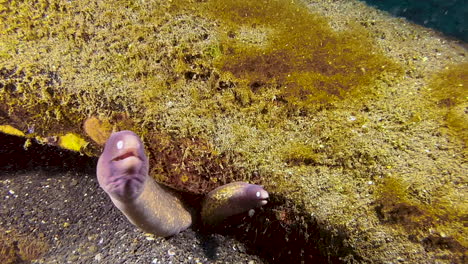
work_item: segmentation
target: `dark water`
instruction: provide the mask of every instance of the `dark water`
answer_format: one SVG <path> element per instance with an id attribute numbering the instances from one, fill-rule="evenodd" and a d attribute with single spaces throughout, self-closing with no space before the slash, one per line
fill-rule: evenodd
<path id="1" fill-rule="evenodd" d="M 435 29 L 445 34 L 459 39 L 468 42 L 468 0 L 362 0 L 369 5 L 386 11 L 395 16 L 404 17 L 411 21 L 421 25 Z"/>

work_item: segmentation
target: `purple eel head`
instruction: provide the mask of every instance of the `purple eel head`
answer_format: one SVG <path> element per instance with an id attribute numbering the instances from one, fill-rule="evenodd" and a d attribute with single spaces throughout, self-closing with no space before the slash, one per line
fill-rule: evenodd
<path id="1" fill-rule="evenodd" d="M 269 197 L 268 192 L 260 185 L 251 184 L 244 182 L 234 182 L 219 187 L 209 193 L 202 210 L 202 219 L 205 224 L 214 226 L 218 224 L 228 217 L 238 214 L 246 212 L 252 209 L 260 207 L 266 204 Z"/>
<path id="2" fill-rule="evenodd" d="M 100 187 L 112 197 L 122 202 L 128 202 L 134 200 L 142 193 L 149 168 L 148 160 L 145 154 L 143 145 L 139 137 L 131 131 L 114 132 L 106 142 L 103 152 L 98 160 L 97 169 L 97 176 Z"/>
<path id="3" fill-rule="evenodd" d="M 266 204 L 267 204 L 267 200 L 269 197 L 268 191 L 264 190 L 262 186 L 253 184 L 246 184 L 244 188 L 244 192 L 242 196 L 242 198 L 240 202 L 243 203 L 246 208 L 255 208 L 260 207 Z"/>

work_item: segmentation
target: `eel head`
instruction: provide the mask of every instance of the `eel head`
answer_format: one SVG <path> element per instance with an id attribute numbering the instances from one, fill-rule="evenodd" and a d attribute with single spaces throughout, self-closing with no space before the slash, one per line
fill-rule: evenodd
<path id="1" fill-rule="evenodd" d="M 98 160 L 97 169 L 97 176 L 99 184 L 110 196 L 122 202 L 128 202 L 134 200 L 142 193 L 148 172 L 149 167 L 148 160 L 144 152 L 143 144 L 138 136 L 134 133 L 130 131 L 120 131 L 112 134 L 106 143 L 103 152 Z"/>

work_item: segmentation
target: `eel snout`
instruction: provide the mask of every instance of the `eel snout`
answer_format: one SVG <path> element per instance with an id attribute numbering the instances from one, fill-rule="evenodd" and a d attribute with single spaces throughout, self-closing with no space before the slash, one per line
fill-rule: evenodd
<path id="1" fill-rule="evenodd" d="M 112 134 L 106 143 L 104 150 L 98 161 L 97 172 L 98 180 L 101 187 L 110 195 L 120 201 L 131 201 L 140 195 L 143 190 L 148 171 L 148 161 L 144 152 L 143 144 L 137 135 L 130 131 L 121 131 Z"/>
<path id="2" fill-rule="evenodd" d="M 243 213 L 255 208 L 261 207 L 266 204 L 269 197 L 268 193 L 261 185 L 251 184 L 244 182 L 233 182 L 219 187 L 207 194 L 203 202 L 201 216 L 202 214 L 202 221 L 207 225 L 217 225 L 225 219 L 233 215 Z"/>
<path id="3" fill-rule="evenodd" d="M 267 204 L 267 200 L 269 197 L 269 195 L 267 191 L 262 188 L 264 187 L 260 185 L 248 184 L 247 184 L 245 188 L 245 196 L 241 196 L 241 200 L 242 198 L 246 204 L 246 207 L 256 208 Z"/>

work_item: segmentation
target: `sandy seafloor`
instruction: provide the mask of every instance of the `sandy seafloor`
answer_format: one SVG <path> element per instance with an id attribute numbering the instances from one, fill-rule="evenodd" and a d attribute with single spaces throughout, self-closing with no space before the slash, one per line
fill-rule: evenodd
<path id="1" fill-rule="evenodd" d="M 0 139 L 0 216 L 1 248 L 12 248 L 16 255 L 13 263 L 23 263 L 26 258 L 23 251 L 32 252 L 28 255 L 43 255 L 31 263 L 215 263 L 265 263 L 257 256 L 249 254 L 245 245 L 235 239 L 217 234 L 206 234 L 190 229 L 170 238 L 155 238 L 143 233 L 129 223 L 125 218 L 113 205 L 103 190 L 99 188 L 93 167 L 95 160 L 55 148 L 34 144 L 27 152 L 23 150 L 24 139 L 1 134 Z M 3 250 L 0 263 L 5 263 L 7 254 Z M 33 249 L 23 250 L 29 244 Z"/>

